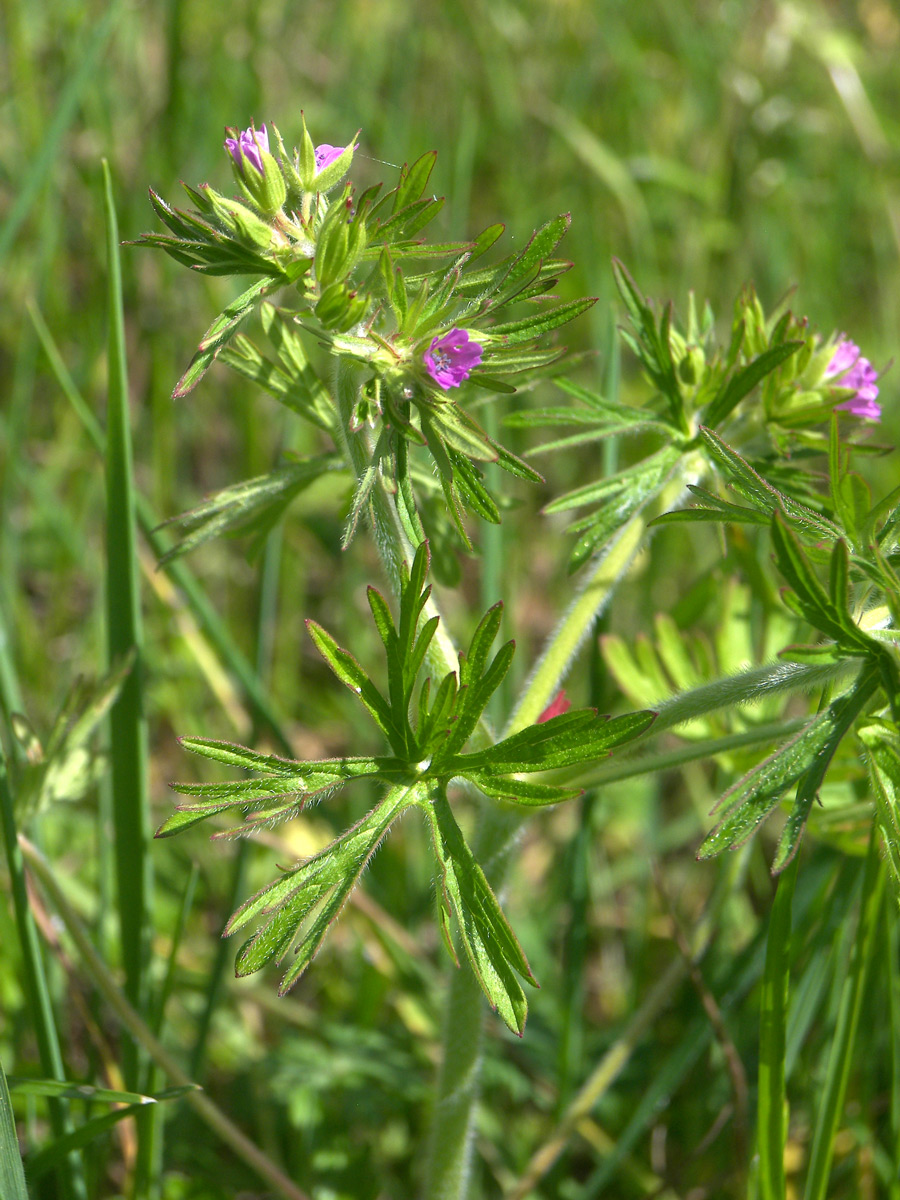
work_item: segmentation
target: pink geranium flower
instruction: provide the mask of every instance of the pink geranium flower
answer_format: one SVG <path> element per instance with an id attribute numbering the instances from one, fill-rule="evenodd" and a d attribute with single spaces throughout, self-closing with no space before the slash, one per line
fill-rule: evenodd
<path id="1" fill-rule="evenodd" d="M 344 151 L 347 148 L 343 146 L 335 146 L 327 144 L 323 144 L 315 147 L 315 155 L 316 169 L 320 172 L 326 167 L 336 160 Z"/>
<path id="2" fill-rule="evenodd" d="M 443 389 L 460 386 L 481 361 L 483 353 L 482 345 L 470 339 L 468 331 L 454 327 L 442 337 L 435 337 L 423 357 L 426 369 L 434 381 Z"/>
<path id="3" fill-rule="evenodd" d="M 836 346 L 832 357 L 826 369 L 824 379 L 840 387 L 854 389 L 854 395 L 834 406 L 839 410 L 845 410 L 856 416 L 879 421 L 882 407 L 876 402 L 879 390 L 876 384 L 878 373 L 869 361 L 861 356 L 859 347 L 843 336 Z"/>

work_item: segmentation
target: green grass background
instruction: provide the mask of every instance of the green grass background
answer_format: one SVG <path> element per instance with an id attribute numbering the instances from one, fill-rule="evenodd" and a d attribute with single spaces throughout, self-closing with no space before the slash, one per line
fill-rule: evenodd
<path id="1" fill-rule="evenodd" d="M 104 469 L 40 344 L 28 305 L 39 309 L 75 386 L 101 422 L 105 420 L 107 288 L 100 159 L 109 159 L 122 238 L 153 228 L 147 184 L 177 204 L 179 179 L 231 189 L 222 126 L 275 120 L 290 145 L 298 135 L 301 108 L 316 142 L 344 143 L 362 127 L 354 177 L 363 186 L 433 148 L 440 152 L 431 186 L 448 197 L 439 236 L 464 237 L 502 219 L 511 250 L 551 215 L 573 214 L 564 252 L 576 263 L 560 292 L 601 298 L 589 316 L 563 332 L 572 350 L 609 349 L 614 309 L 610 256 L 621 257 L 646 291 L 684 308 L 690 288 L 727 322 L 733 297 L 750 280 L 768 305 L 795 287 L 792 305 L 825 334 L 844 329 L 880 369 L 895 355 L 900 325 L 900 110 L 897 99 L 900 11 L 887 0 L 829 3 L 539 0 L 400 3 L 394 0 L 97 3 L 3 0 L 0 46 L 0 380 L 0 624 L 3 701 L 45 732 L 74 678 L 103 671 Z M 315 967 L 289 1000 L 276 1001 L 272 979 L 227 982 L 198 1074 L 218 1102 L 317 1199 L 413 1196 L 420 1177 L 427 1091 L 437 1050 L 443 953 L 436 944 L 419 830 L 388 841 L 365 879 L 370 903 L 351 907 Z M 523 845 L 509 904 L 543 985 L 521 1045 L 492 1024 L 479 1148 L 484 1195 L 507 1188 L 672 955 L 670 919 L 651 883 L 655 859 L 686 923 L 701 907 L 722 868 L 692 862 L 716 782 L 699 772 L 621 788 L 537 820 Z M 122 251 L 136 483 L 161 517 L 174 516 L 217 487 L 268 469 L 282 446 L 305 447 L 282 413 L 221 368 L 177 405 L 169 394 L 211 318 L 237 289 L 137 248 Z M 312 615 L 343 637 L 357 628 L 376 563 L 361 540 L 343 556 L 334 495 L 315 493 L 301 503 L 260 561 L 248 562 L 239 543 L 213 543 L 189 563 L 278 706 L 295 750 L 303 756 L 374 744 L 318 663 L 302 625 Z M 661 1177 L 723 1196 L 733 1184 L 733 1141 L 715 1125 L 733 1090 L 696 992 L 685 986 L 536 1196 L 585 1199 L 600 1194 L 597 1172 L 643 1101 L 651 1107 L 610 1195 L 649 1195 Z M 187 1056 L 203 1011 L 239 859 L 241 898 L 279 863 L 364 811 L 366 797 L 344 799 L 295 830 L 291 847 L 211 845 L 198 833 L 155 846 L 154 951 L 164 959 L 192 864 L 200 871 L 166 1023 L 168 1039 Z M 165 781 L 194 771 L 174 740 L 180 732 L 251 740 L 258 732 L 237 691 L 143 545 L 151 804 L 160 821 L 172 805 Z M 109 834 L 94 797 L 43 814 L 39 838 L 111 961 Z M 859 864 L 836 854 L 798 882 L 798 900 L 820 914 L 805 955 L 815 1054 L 795 1046 L 798 1156 L 836 1001 L 816 992 L 815 968 L 832 945 L 828 897 L 850 905 Z M 755 1008 L 739 1003 L 741 965 L 757 956 L 772 891 L 761 855 L 750 857 L 745 888 L 730 909 L 708 966 L 712 992 L 732 999 L 732 1034 L 754 1074 Z M 163 1193 L 169 1197 L 229 1197 L 258 1183 L 181 1109 L 167 1128 Z M 76 1077 L 105 1079 L 119 1052 L 89 982 L 74 963 L 50 956 L 66 1060 Z M 522 582 L 511 603 L 522 668 L 565 595 L 564 545 L 551 539 L 508 549 Z M 0 904 L 0 1060 L 19 1075 L 37 1070 L 11 914 Z M 642 628 L 693 579 L 675 553 L 661 554 L 632 597 L 625 628 Z M 851 1195 L 880 1153 L 876 1121 L 848 1125 L 838 1195 Z M 130 1151 L 127 1138 L 102 1144 L 89 1161 L 96 1196 L 116 1195 Z M 875 1066 L 857 1082 L 856 1112 L 888 1104 Z M 885 442 L 900 434 L 895 372 L 883 379 Z M 868 468 L 880 490 L 896 484 L 896 459 L 882 458 Z M 41 1109 L 21 1110 L 35 1145 L 47 1134 Z M 875 1061 L 884 1056 L 876 1019 L 864 1028 Z M 597 385 L 603 360 L 582 363 L 581 377 Z M 473 570 L 465 568 L 465 594 L 478 603 Z M 574 467 L 558 464 L 557 491 Z M 626 360 L 625 389 L 639 387 Z"/>

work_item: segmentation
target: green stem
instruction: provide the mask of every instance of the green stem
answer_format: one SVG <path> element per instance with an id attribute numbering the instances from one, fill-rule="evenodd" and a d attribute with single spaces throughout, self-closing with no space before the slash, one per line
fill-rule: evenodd
<path id="1" fill-rule="evenodd" d="M 465 955 L 458 952 L 459 966 L 452 974 L 445 1010 L 441 1064 L 438 1076 L 432 1122 L 425 1200 L 462 1200 L 469 1195 L 475 1117 L 479 1092 L 485 1012 L 483 994 Z M 521 817 L 517 810 L 492 805 L 483 809 L 478 839 L 474 851 L 492 885 L 502 877 Z"/>
<path id="2" fill-rule="evenodd" d="M 580 645 L 590 632 L 595 619 L 607 605 L 617 585 L 637 553 L 646 532 L 646 518 L 640 513 L 624 525 L 618 536 L 597 560 L 580 591 L 552 634 L 529 680 L 503 736 L 509 736 L 534 723 L 556 694 L 570 664 Z"/>
<path id="3" fill-rule="evenodd" d="M 784 1168 L 784 1152 L 787 1134 L 787 1114 L 785 1088 L 785 1057 L 793 898 L 799 860 L 796 855 L 779 880 L 770 915 L 760 1010 L 760 1038 L 758 1084 L 758 1126 L 757 1135 L 759 1159 L 758 1178 L 760 1200 L 784 1200 L 786 1184 Z"/>
<path id="4" fill-rule="evenodd" d="M 475 1115 L 479 1090 L 483 1043 L 483 996 L 475 976 L 464 955 L 459 953 L 459 969 L 453 971 L 446 1003 L 442 1058 L 437 1080 L 434 1110 L 431 1115 L 431 1136 L 426 1193 L 427 1200 L 456 1200 L 469 1194 Z"/>
<path id="5" fill-rule="evenodd" d="M 434 1110 L 426 1195 L 429 1200 L 462 1200 L 468 1194 L 472 1154 L 472 1134 L 479 1084 L 484 1009 L 479 987 L 462 955 L 461 964 L 452 981 L 445 1016 L 442 1061 Z M 590 571 L 587 580 L 551 637 L 506 731 L 508 735 L 534 723 L 553 697 L 571 661 L 639 549 L 646 534 L 647 519 L 642 511 L 627 522 Z M 500 887 L 510 850 L 524 817 L 519 810 L 493 805 L 483 808 L 475 852 L 494 888 Z M 370 510 L 375 540 L 394 588 L 398 586 L 401 561 L 411 561 L 414 550 L 392 496 L 378 484 L 371 491 Z M 358 480 L 371 468 L 371 449 L 363 434 L 350 433 L 350 419 L 358 388 L 358 372 L 353 363 L 342 358 L 337 363 L 336 390 L 345 455 Z M 458 657 L 442 623 L 431 647 L 436 670 L 456 671 Z M 663 494 L 663 504 L 674 502 L 684 489 L 680 479 L 671 481 Z M 438 612 L 430 600 L 427 617 Z"/>
<path id="6" fill-rule="evenodd" d="M 448 999 L 442 1046 L 442 1064 L 433 1119 L 428 1179 L 427 1200 L 466 1200 L 472 1151 L 472 1132 L 478 1095 L 478 1081 L 484 1008 L 477 985 L 466 962 L 462 961 L 458 973 L 466 979 L 454 978 Z M 530 679 L 503 736 L 508 736 L 534 723 L 555 694 L 576 651 L 591 629 L 635 556 L 646 533 L 647 519 L 642 511 L 626 523 L 615 540 L 596 561 L 576 599 L 560 621 Z M 501 888 L 511 848 L 525 818 L 522 810 L 491 805 L 483 807 L 474 852 L 495 892 Z M 680 480 L 664 493 L 664 503 L 671 503 L 683 490 Z"/>
<path id="7" fill-rule="evenodd" d="M 410 540 L 399 515 L 395 500 L 379 480 L 371 490 L 369 509 L 373 526 L 374 540 L 395 593 L 399 594 L 401 563 L 411 564 L 417 548 Z M 353 434 L 349 427 L 359 385 L 358 367 L 346 357 L 337 359 L 336 390 L 340 420 L 339 426 L 343 452 L 355 477 L 358 481 L 371 466 L 371 448 L 367 444 L 364 431 Z M 442 618 L 428 651 L 428 657 L 433 669 L 441 675 L 459 670 L 458 652 L 449 635 L 446 622 Z M 423 611 L 423 621 L 441 615 L 432 595 Z"/>

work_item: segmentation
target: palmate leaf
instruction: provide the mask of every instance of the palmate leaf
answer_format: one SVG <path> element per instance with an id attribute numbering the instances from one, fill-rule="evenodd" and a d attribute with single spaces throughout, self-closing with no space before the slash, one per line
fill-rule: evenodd
<path id="1" fill-rule="evenodd" d="M 268 358 L 244 335 L 239 334 L 220 353 L 220 361 L 233 370 L 256 383 L 283 405 L 332 435 L 337 429 L 336 415 L 329 393 L 323 384 L 308 365 L 302 372 L 293 370 L 283 357 L 277 364 Z"/>
<path id="2" fill-rule="evenodd" d="M 115 701 L 134 663 L 134 655 L 130 654 L 109 673 L 96 681 L 79 678 L 69 690 L 43 746 L 28 720 L 22 714 L 12 713 L 11 720 L 13 730 L 25 753 L 25 760 L 17 780 L 16 795 L 17 816 L 23 822 L 54 803 L 79 800 L 100 780 L 107 768 L 107 757 L 91 749 L 90 739 Z"/>
<path id="3" fill-rule="evenodd" d="M 563 512 L 607 500 L 624 492 L 628 493 L 643 486 L 642 480 L 665 481 L 683 454 L 679 447 L 665 446 L 648 457 L 614 474 L 568 492 L 549 503 L 544 511 L 548 513 Z"/>
<path id="4" fill-rule="evenodd" d="M 580 407 L 565 407 L 559 406 L 515 412 L 504 418 L 504 424 L 516 428 L 530 428 L 557 425 L 578 427 L 579 431 L 540 445 L 528 452 L 533 455 L 571 448 L 613 436 L 627 436 L 650 431 L 660 433 L 666 440 L 672 436 L 672 425 L 652 410 L 632 407 L 606 398 L 564 378 L 556 378 L 556 385 L 582 402 Z"/>
<path id="5" fill-rule="evenodd" d="M 229 340 L 235 335 L 240 325 L 250 314 L 258 301 L 272 285 L 272 281 L 266 278 L 254 284 L 228 305 L 212 324 L 202 339 L 194 356 L 172 393 L 173 399 L 181 399 L 192 391 Z"/>
<path id="6" fill-rule="evenodd" d="M 503 343 L 511 345 L 534 340 L 546 333 L 563 325 L 574 319 L 596 303 L 596 297 L 589 297 L 578 300 L 566 302 L 534 315 L 514 321 L 496 325 L 490 328 L 491 337 L 501 339 Z"/>
<path id="7" fill-rule="evenodd" d="M 717 395 L 710 403 L 705 413 L 705 424 L 712 427 L 716 426 L 730 414 L 742 399 L 752 391 L 756 386 L 806 344 L 801 341 L 790 341 L 771 346 L 734 374 L 724 380 Z"/>
<path id="8" fill-rule="evenodd" d="M 654 311 L 624 266 L 618 259 L 613 259 L 613 270 L 615 281 L 635 331 L 634 337 L 624 333 L 624 339 L 632 348 L 653 382 L 667 401 L 673 421 L 680 428 L 682 424 L 684 404 L 670 345 L 671 306 L 666 308 L 658 320 Z"/>
<path id="9" fill-rule="evenodd" d="M 203 274 L 216 275 L 260 274 L 285 283 L 290 281 L 289 276 L 280 265 L 251 245 L 234 237 L 232 233 L 198 213 L 174 208 L 150 188 L 151 204 L 159 217 L 171 231 L 171 235 L 159 234 L 145 234 L 136 240 L 125 244 L 160 248 L 176 260 Z M 188 189 L 193 198 L 198 199 L 198 193 Z"/>
<path id="10" fill-rule="evenodd" d="M 574 522 L 569 527 L 577 536 L 569 564 L 570 571 L 575 571 L 602 548 L 631 518 L 654 500 L 677 470 L 683 454 L 677 445 L 668 445 L 641 461 L 609 478 L 600 480 L 558 498 L 546 507 L 547 512 L 565 511 L 600 501 L 600 507 Z"/>
<path id="11" fill-rule="evenodd" d="M 654 721 L 656 714 L 648 711 L 633 713 L 614 718 L 599 717 L 593 709 L 571 711 L 534 725 L 484 750 L 460 756 L 446 767 L 466 776 L 472 770 L 491 775 L 507 775 L 513 772 L 534 772 L 568 767 L 598 760 L 609 755 L 612 749 L 645 733 Z"/>
<path id="12" fill-rule="evenodd" d="M 509 473 L 532 482 L 542 482 L 543 478 L 537 471 L 489 436 L 468 413 L 456 405 L 443 400 L 439 405 L 424 399 L 418 406 L 419 430 L 395 423 L 396 440 L 415 441 L 420 431 L 437 471 L 449 514 L 465 546 L 471 550 L 471 543 L 464 525 L 465 510 L 469 509 L 492 524 L 500 521 L 500 506 L 485 482 L 479 464 L 493 462 Z M 413 480 L 407 454 L 397 451 L 397 490 L 408 493 L 410 510 L 415 512 Z"/>
<path id="13" fill-rule="evenodd" d="M 571 217 L 567 213 L 549 221 L 534 233 L 525 247 L 519 254 L 508 258 L 491 267 L 465 272 L 460 282 L 459 294 L 476 296 L 480 309 L 497 309 L 517 298 L 538 280 L 548 280 L 559 275 L 572 264 L 552 259 L 553 252 L 571 225 Z"/>
<path id="14" fill-rule="evenodd" d="M 873 643 L 855 624 L 848 610 L 849 571 L 846 544 L 841 540 L 835 543 L 831 557 L 830 583 L 831 595 L 827 593 L 819 581 L 796 540 L 786 527 L 782 516 L 776 511 L 771 524 L 772 539 L 776 565 L 793 590 L 785 594 L 785 599 L 795 611 L 813 627 L 833 640 L 841 650 L 848 654 L 866 654 L 875 650 Z"/>
<path id="15" fill-rule="evenodd" d="M 724 500 L 699 485 L 688 484 L 688 490 L 696 496 L 702 503 L 662 514 L 648 524 L 655 525 L 677 523 L 708 522 L 770 525 L 770 520 L 767 515 L 757 509 L 734 504 Z"/>
<path id="16" fill-rule="evenodd" d="M 377 779 L 392 785 L 407 776 L 405 763 L 395 758 L 350 757 L 309 761 L 298 761 L 263 754 L 235 744 L 200 738 L 182 738 L 181 743 L 186 749 L 224 764 L 256 772 L 259 777 L 212 783 L 172 783 L 173 790 L 191 799 L 178 804 L 176 811 L 158 829 L 156 837 L 168 837 L 227 810 L 240 809 L 245 815 L 244 832 L 262 824 L 270 824 L 296 814 L 309 802 L 318 800 L 349 782 L 364 778 Z"/>
<path id="17" fill-rule="evenodd" d="M 385 786 L 384 796 L 368 815 L 313 857 L 288 870 L 239 908 L 226 929 L 231 934 L 253 922 L 259 927 L 237 954 L 236 969 L 241 976 L 292 956 L 281 986 L 282 993 L 294 984 L 312 960 L 366 864 L 395 819 L 411 806 L 421 807 L 430 824 L 440 890 L 442 928 L 446 936 L 451 912 L 457 921 L 464 950 L 489 1001 L 513 1030 L 521 1034 L 528 1006 L 517 977 L 534 982 L 528 964 L 450 810 L 445 791 L 453 776 L 466 777 L 487 795 L 533 806 L 559 802 L 579 794 L 579 788 L 519 776 L 593 762 L 646 731 L 656 715 L 645 711 L 607 720 L 588 710 L 562 714 L 537 723 L 489 747 L 467 753 L 463 750 L 483 719 L 484 711 L 509 669 L 515 648 L 511 640 L 493 651 L 502 620 L 502 605 L 494 605 L 482 618 L 455 672 L 446 673 L 432 693 L 430 678 L 422 682 L 417 701 L 414 695 L 439 618 L 427 615 L 429 547 L 421 543 L 410 567 L 402 566 L 397 617 L 379 591 L 368 589 L 369 607 L 387 659 L 387 693 L 377 687 L 357 659 L 320 626 L 309 621 L 310 634 L 334 674 L 357 696 L 384 734 L 394 754 L 383 757 L 348 757 L 311 761 L 292 760 L 212 739 L 183 738 L 185 748 L 224 765 L 252 772 L 252 776 L 221 782 L 175 784 L 183 800 L 156 833 L 162 838 L 234 808 L 243 814 L 244 824 L 219 836 L 242 834 L 296 816 L 307 804 L 321 799 L 353 780 L 367 779 Z"/>

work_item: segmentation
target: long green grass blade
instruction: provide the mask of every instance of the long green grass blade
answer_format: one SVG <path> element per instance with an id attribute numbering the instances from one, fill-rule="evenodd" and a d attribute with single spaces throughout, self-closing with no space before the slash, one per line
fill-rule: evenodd
<path id="1" fill-rule="evenodd" d="M 787 1134 L 785 1083 L 785 1060 L 793 895 L 799 862 L 796 857 L 779 878 L 769 921 L 760 1011 L 760 1028 L 757 1137 L 759 1158 L 758 1183 L 760 1200 L 785 1200 L 784 1152 Z"/>
<path id="2" fill-rule="evenodd" d="M 132 653 L 135 662 L 110 713 L 112 793 L 121 947 L 126 994 L 138 1012 L 145 1009 L 144 970 L 149 957 L 149 924 L 150 862 L 147 850 L 150 828 L 147 788 L 147 748 L 143 704 L 141 648 L 142 642 L 135 521 L 135 503 L 118 230 L 108 163 L 103 162 L 103 177 L 109 278 L 108 289 L 108 390 L 106 468 L 107 496 L 106 543 L 106 602 L 108 658 L 111 665 Z M 126 1073 L 126 1083 L 133 1088 L 137 1082 L 133 1059 Z"/>
<path id="3" fill-rule="evenodd" d="M 24 1174 L 18 1143 L 13 1112 L 5 1075 L 0 1064 L 0 1195 L 6 1200 L 28 1200 Z"/>
<path id="4" fill-rule="evenodd" d="M 846 979 L 842 991 L 837 1023 L 831 1048 L 813 1141 L 803 1200 L 824 1200 L 828 1193 L 829 1177 L 838 1126 L 843 1110 L 866 983 L 877 942 L 877 935 L 881 906 L 885 888 L 886 872 L 880 860 L 877 830 L 873 824 L 863 880 L 860 915 Z"/>
<path id="5" fill-rule="evenodd" d="M 75 1150 L 85 1147 L 112 1128 L 122 1120 L 142 1113 L 148 1109 L 149 1102 L 131 1104 L 97 1116 L 74 1129 L 42 1150 L 29 1156 L 27 1162 L 29 1180 L 36 1181 L 53 1169 L 65 1156 Z"/>
<path id="6" fill-rule="evenodd" d="M 888 1006 L 890 1022 L 891 1070 L 890 1111 L 890 1143 L 893 1147 L 893 1182 L 890 1192 L 890 1200 L 900 1200 L 900 979 L 895 968 L 900 950 L 900 922 L 896 905 L 890 901 L 885 905 L 886 931 L 886 943 L 889 951 L 884 957 L 884 973 L 888 990 Z"/>
<path id="7" fill-rule="evenodd" d="M 140 1093 L 132 1093 L 117 1089 L 96 1087 L 92 1085 L 44 1079 L 34 1079 L 26 1077 L 7 1076 L 7 1081 L 10 1091 L 27 1096 L 46 1096 L 80 1100 L 92 1103 L 141 1104 L 148 1104 L 155 1101 L 155 1097 Z"/>
<path id="8" fill-rule="evenodd" d="M 65 1073 L 54 1016 L 35 924 L 28 898 L 23 859 L 15 821 L 13 797 L 9 784 L 5 760 L 0 753 L 0 813 L 12 891 L 13 904 L 24 967 L 24 988 L 32 1018 L 42 1072 L 48 1077 L 58 1081 L 65 1081 Z M 81 1165 L 77 1158 L 70 1157 L 60 1166 L 59 1179 L 62 1196 L 82 1200 L 86 1195 Z M 48 1103 L 51 1125 L 55 1137 L 64 1137 L 70 1130 L 68 1107 L 65 1101 L 52 1097 Z"/>
<path id="9" fill-rule="evenodd" d="M 125 992 L 132 1006 L 143 1015 L 148 1011 L 147 969 L 151 953 L 152 915 L 152 865 L 147 846 L 151 835 L 148 788 L 148 745 L 143 700 L 142 627 L 140 607 L 135 492 L 133 477 L 128 383 L 118 228 L 109 165 L 103 160 L 103 176 L 108 268 L 108 383 L 106 465 L 106 607 L 108 660 L 111 665 L 132 654 L 133 665 L 110 712 L 110 765 L 117 904 L 121 952 L 125 975 Z M 138 1151 L 133 1191 L 134 1200 L 148 1200 L 159 1195 L 159 1180 L 153 1180 L 154 1147 L 161 1132 L 160 1111 L 153 1109 L 137 1115 Z M 123 1046 L 123 1068 L 127 1087 L 139 1089 L 147 1059 L 136 1044 L 126 1040 Z"/>

